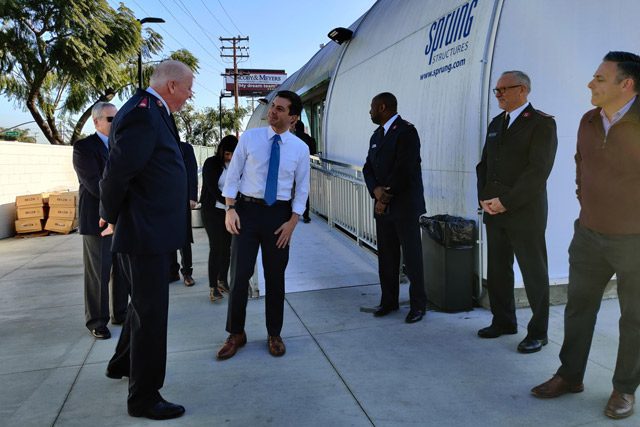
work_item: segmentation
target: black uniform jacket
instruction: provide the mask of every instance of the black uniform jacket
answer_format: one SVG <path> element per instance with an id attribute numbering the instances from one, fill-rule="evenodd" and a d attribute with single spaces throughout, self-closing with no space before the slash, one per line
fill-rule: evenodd
<path id="1" fill-rule="evenodd" d="M 480 163 L 476 166 L 478 195 L 479 201 L 498 197 L 507 211 L 496 215 L 484 214 L 484 222 L 511 228 L 521 228 L 546 227 L 547 217 L 547 202 L 546 181 L 552 169 L 557 148 L 556 124 L 553 117 L 536 110 L 529 104 L 505 132 L 502 131 L 506 114 L 502 113 L 494 118 L 489 125 Z"/>
<path id="2" fill-rule="evenodd" d="M 364 177 L 370 196 L 374 197 L 373 191 L 377 186 L 387 187 L 393 196 L 386 213 L 381 216 L 393 220 L 403 218 L 415 218 L 426 212 L 424 198 L 423 184 L 421 170 L 420 143 L 418 134 L 414 126 L 398 116 L 391 125 L 387 133 L 383 136 L 380 128 L 371 137 L 369 150 L 363 170 Z"/>
<path id="3" fill-rule="evenodd" d="M 135 254 L 153 254 L 168 253 L 186 245 L 188 216 L 187 174 L 176 128 L 171 117 L 160 100 L 147 92 L 140 89 L 119 111 L 115 117 L 111 128 L 109 157 L 100 186 L 101 190 L 100 215 L 109 222 L 116 224 L 112 251 Z"/>
<path id="4" fill-rule="evenodd" d="M 98 135 L 95 133 L 86 138 L 76 141 L 73 147 L 73 165 L 79 180 L 79 206 L 78 216 L 79 224 L 79 233 L 85 235 L 98 235 L 101 231 L 99 227 L 99 209 L 100 195 L 99 182 L 106 164 L 108 156 L 108 150 Z"/>

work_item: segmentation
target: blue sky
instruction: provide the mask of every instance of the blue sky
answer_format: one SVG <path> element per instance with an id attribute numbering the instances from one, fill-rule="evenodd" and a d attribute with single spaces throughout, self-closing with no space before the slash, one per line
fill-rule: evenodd
<path id="1" fill-rule="evenodd" d="M 220 57 L 220 37 L 248 36 L 249 59 L 239 65 L 243 68 L 272 69 L 284 69 L 289 76 L 307 62 L 319 48 L 320 44 L 330 42 L 326 35 L 332 29 L 339 26 L 346 27 L 352 23 L 374 4 L 375 0 L 281 0 L 274 2 L 251 0 L 124 0 L 124 4 L 139 18 L 150 16 L 163 18 L 166 22 L 161 24 L 145 24 L 162 35 L 164 42 L 163 56 L 183 47 L 189 50 L 200 60 L 201 69 L 196 77 L 194 105 L 199 108 L 218 105 L 218 96 L 223 86 L 223 78 L 220 74 L 231 64 Z M 9 127 L 32 119 L 29 114 L 4 97 L 0 97 L 0 126 Z M 38 133 L 36 125 L 26 125 L 34 133 Z M 119 1 L 108 0 L 112 7 L 118 7 Z M 93 132 L 92 124 L 85 127 L 85 132 Z M 224 99 L 225 105 L 232 105 L 232 99 Z M 39 137 L 37 142 L 43 142 L 45 138 Z M 115 100 L 116 105 L 120 106 L 121 101 Z"/>

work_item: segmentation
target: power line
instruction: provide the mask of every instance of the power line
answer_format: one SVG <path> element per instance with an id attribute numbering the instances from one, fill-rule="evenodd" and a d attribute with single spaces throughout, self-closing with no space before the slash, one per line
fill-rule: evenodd
<path id="1" fill-rule="evenodd" d="M 215 21 L 221 26 L 224 31 L 230 35 L 232 35 L 232 34 L 218 19 L 212 12 L 208 7 L 204 1 L 205 0 L 201 0 L 202 3 L 206 9 Z"/>
<path id="2" fill-rule="evenodd" d="M 197 38 L 193 36 L 185 26 L 178 19 L 169 9 L 164 3 L 162 0 L 158 0 L 159 2 L 172 17 L 173 17 L 175 21 L 199 46 L 217 62 L 221 65 L 224 66 L 224 64 L 214 56 L 213 56 L 207 48 L 203 46 Z"/>
<path id="3" fill-rule="evenodd" d="M 232 19 L 220 1 L 220 0 L 217 1 L 227 17 L 235 28 L 237 29 L 239 34 L 242 34 L 242 32 L 237 26 Z"/>
<path id="4" fill-rule="evenodd" d="M 219 49 L 217 48 L 216 43 L 209 35 L 209 34 L 196 19 L 187 8 L 183 2 L 182 0 L 177 0 L 180 4 L 182 9 L 200 29 L 202 32 L 209 40 L 216 49 L 218 49 L 218 52 L 221 53 Z"/>

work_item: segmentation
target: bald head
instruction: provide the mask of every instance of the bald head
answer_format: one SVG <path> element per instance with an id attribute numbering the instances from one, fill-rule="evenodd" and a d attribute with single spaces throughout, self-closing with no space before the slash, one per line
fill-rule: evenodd
<path id="1" fill-rule="evenodd" d="M 187 100 L 192 96 L 193 73 L 184 63 L 174 60 L 166 60 L 157 65 L 150 79 L 150 85 L 164 100 L 168 105 L 171 112 L 179 111 Z"/>

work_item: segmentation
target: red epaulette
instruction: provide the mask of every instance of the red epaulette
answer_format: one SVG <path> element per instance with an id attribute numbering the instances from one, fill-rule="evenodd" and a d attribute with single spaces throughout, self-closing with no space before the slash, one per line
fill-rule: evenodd
<path id="1" fill-rule="evenodd" d="M 554 118 L 554 116 L 546 113 L 539 110 L 536 110 L 537 114 L 538 113 L 544 117 L 550 118 Z"/>
<path id="2" fill-rule="evenodd" d="M 137 107 L 142 108 L 149 108 L 149 97 L 145 97 L 147 96 L 144 97 L 143 96 L 137 105 Z"/>

